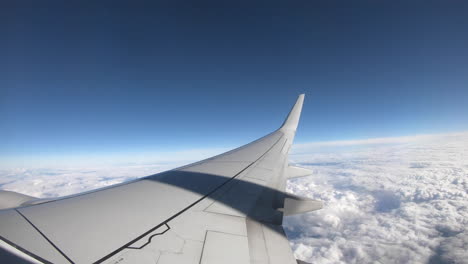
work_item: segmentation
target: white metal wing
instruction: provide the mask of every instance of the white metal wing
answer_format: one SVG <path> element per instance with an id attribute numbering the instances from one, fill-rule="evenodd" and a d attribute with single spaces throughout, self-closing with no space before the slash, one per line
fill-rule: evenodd
<path id="1" fill-rule="evenodd" d="M 320 202 L 302 198 L 284 192 L 287 177 L 304 175 L 308 172 L 288 165 L 288 153 L 293 141 L 305 96 L 301 94 L 284 123 L 278 130 L 249 144 L 217 156 L 179 168 L 125 183 L 94 191 L 48 201 L 30 201 L 23 197 L 17 198 L 23 203 L 19 207 L 0 210 L 0 260 L 19 262 L 24 261 L 46 263 L 200 263 L 208 264 L 231 263 L 296 263 L 281 225 L 283 216 L 315 210 L 322 207 Z"/>

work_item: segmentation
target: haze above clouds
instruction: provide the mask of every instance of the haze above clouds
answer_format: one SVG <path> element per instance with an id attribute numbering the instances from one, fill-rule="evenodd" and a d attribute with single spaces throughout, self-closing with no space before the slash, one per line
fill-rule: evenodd
<path id="1" fill-rule="evenodd" d="M 216 155 L 229 150 L 225 148 L 215 148 L 211 149 L 199 149 L 171 152 L 153 152 L 129 154 L 110 154 L 106 157 L 100 156 L 68 156 L 37 158 L 29 157 L 22 159 L 13 159 L 10 163 L 8 160 L 0 163 L 0 189 L 13 191 L 41 198 L 50 198 L 74 194 L 147 176 L 181 166 Z"/>
<path id="2" fill-rule="evenodd" d="M 294 179 L 288 183 L 287 191 L 303 196 L 324 201 L 324 209 L 303 215 L 287 217 L 284 226 L 297 258 L 313 263 L 467 263 L 468 233 L 465 227 L 468 223 L 468 159 L 468 132 L 453 134 L 312 143 L 295 145 L 291 155 L 291 162 L 313 170 L 313 176 Z M 136 157 L 126 162 L 119 158 L 117 164 L 108 162 L 104 165 L 80 166 L 76 164 L 64 166 L 29 166 L 18 168 L 4 167 L 0 172 L 0 189 L 9 190 L 43 198 L 62 196 L 111 185 L 166 170 L 222 152 L 222 148 L 216 150 L 190 151 L 167 154 L 162 158 L 155 154 L 149 157 Z"/>

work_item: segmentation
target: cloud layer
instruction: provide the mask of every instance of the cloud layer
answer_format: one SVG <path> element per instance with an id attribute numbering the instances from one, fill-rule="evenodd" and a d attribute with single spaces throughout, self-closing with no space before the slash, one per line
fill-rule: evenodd
<path id="1" fill-rule="evenodd" d="M 292 180 L 288 183 L 287 190 L 296 194 L 324 201 L 324 209 L 303 215 L 287 217 L 284 226 L 296 257 L 311 263 L 467 263 L 468 233 L 466 227 L 468 223 L 468 133 L 444 135 L 429 135 L 409 137 L 311 143 L 294 146 L 291 161 L 296 164 L 313 170 L 313 175 Z M 133 164 L 119 162 L 117 166 L 111 160 L 104 165 L 80 166 L 76 164 L 59 167 L 55 166 L 16 168 L 5 168 L 0 170 L 0 189 L 15 191 L 36 197 L 47 198 L 68 195 L 123 182 L 169 169 L 219 153 L 220 149 L 187 152 L 164 155 L 164 159 L 147 156 L 137 157 Z"/>
<path id="2" fill-rule="evenodd" d="M 467 263 L 468 233 L 466 229 L 468 225 L 468 133 L 446 135 L 397 138 L 385 140 L 369 140 L 352 143 L 348 142 L 328 144 L 309 144 L 296 147 L 295 152 L 291 157 L 295 163 L 310 168 L 315 172 L 312 176 L 291 180 L 288 184 L 288 191 L 300 195 L 324 201 L 324 209 L 303 215 L 288 217 L 284 224 L 296 257 L 311 263 Z"/>

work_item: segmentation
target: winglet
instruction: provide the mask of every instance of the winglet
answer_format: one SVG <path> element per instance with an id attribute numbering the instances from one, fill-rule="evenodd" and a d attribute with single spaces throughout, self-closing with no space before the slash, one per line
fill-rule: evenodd
<path id="1" fill-rule="evenodd" d="M 295 104 L 290 112 L 288 116 L 282 125 L 280 129 L 283 130 L 291 130 L 296 131 L 301 113 L 303 103 L 305 94 L 300 94 Z"/>

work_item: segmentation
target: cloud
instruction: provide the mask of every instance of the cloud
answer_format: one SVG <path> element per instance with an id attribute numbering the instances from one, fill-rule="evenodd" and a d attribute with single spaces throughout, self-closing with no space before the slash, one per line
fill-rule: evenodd
<path id="1" fill-rule="evenodd" d="M 291 180 L 288 184 L 287 190 L 293 193 L 324 201 L 324 209 L 303 215 L 287 217 L 284 224 L 296 257 L 311 263 L 467 263 L 468 221 L 468 133 L 408 137 L 389 140 L 368 140 L 351 143 L 350 142 L 326 144 L 299 146 L 300 151 L 295 151 L 291 158 L 295 163 L 310 168 L 315 172 L 312 176 Z M 333 152 L 325 147 L 331 145 L 335 148 Z"/>

